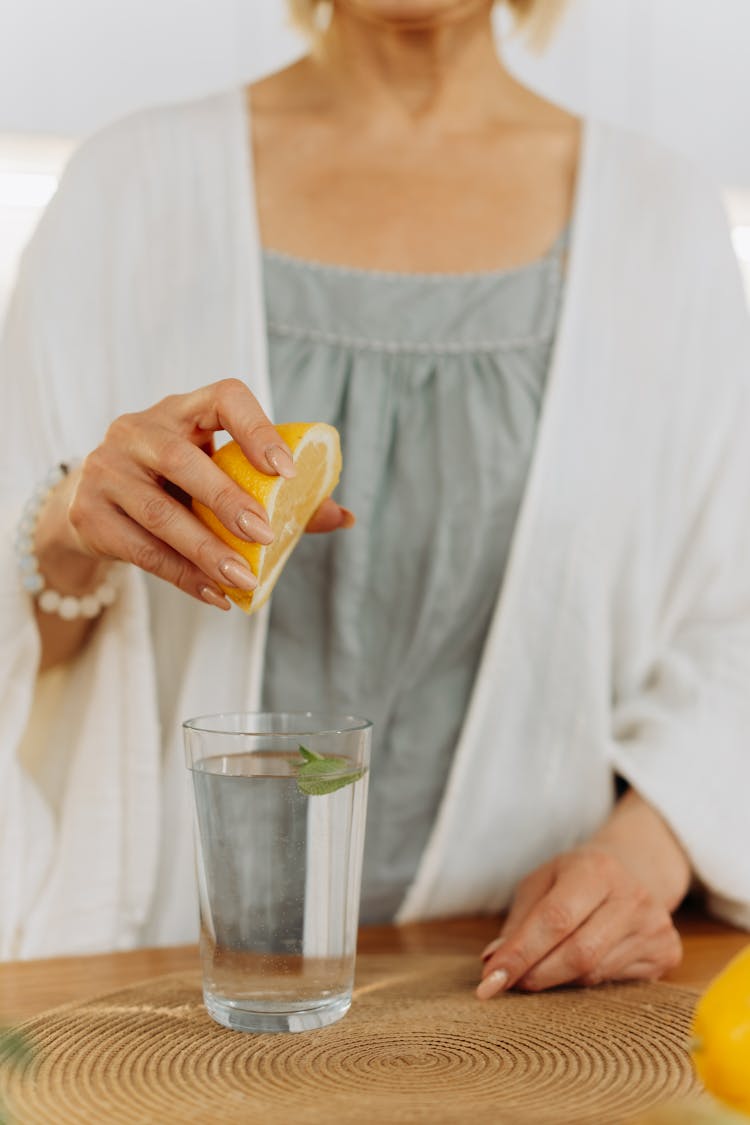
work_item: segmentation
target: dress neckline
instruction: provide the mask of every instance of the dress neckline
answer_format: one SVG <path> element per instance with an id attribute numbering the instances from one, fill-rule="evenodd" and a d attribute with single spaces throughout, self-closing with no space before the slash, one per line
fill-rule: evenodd
<path id="1" fill-rule="evenodd" d="M 546 268 L 551 264 L 562 260 L 569 244 L 572 224 L 571 219 L 557 237 L 550 248 L 541 256 L 516 266 L 469 271 L 433 271 L 423 272 L 374 269 L 327 262 L 305 258 L 270 247 L 263 247 L 262 254 L 265 261 L 286 264 L 301 270 L 340 277 L 371 278 L 398 281 L 417 280 L 421 282 L 511 278 L 533 271 Z"/>

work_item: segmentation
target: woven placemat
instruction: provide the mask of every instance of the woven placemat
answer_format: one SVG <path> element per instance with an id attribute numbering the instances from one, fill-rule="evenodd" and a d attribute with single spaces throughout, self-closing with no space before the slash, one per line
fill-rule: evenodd
<path id="1" fill-rule="evenodd" d="M 473 956 L 404 954 L 359 956 L 354 1004 L 346 1018 L 329 1028 L 301 1034 L 253 1035 L 225 1030 L 211 1021 L 202 1006 L 198 974 L 173 974 L 86 1002 L 67 1005 L 28 1021 L 22 1029 L 34 1045 L 33 1061 L 24 1069 L 0 1064 L 0 1092 L 11 1122 L 21 1125 L 94 1125 L 200 1123 L 223 1125 L 314 1125 L 354 1121 L 359 1125 L 435 1123 L 490 1125 L 620 1125 L 654 1104 L 693 1093 L 695 1086 L 685 1046 L 695 993 L 665 985 L 624 985 L 532 995 L 507 995 L 482 1004 L 473 997 L 479 965 Z"/>

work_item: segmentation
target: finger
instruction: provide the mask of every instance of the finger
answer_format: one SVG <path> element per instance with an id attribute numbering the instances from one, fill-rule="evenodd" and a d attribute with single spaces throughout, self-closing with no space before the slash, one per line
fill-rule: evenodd
<path id="1" fill-rule="evenodd" d="M 252 464 L 263 472 L 292 478 L 296 473 L 291 452 L 247 386 L 238 379 L 226 379 L 198 390 L 185 397 L 180 409 L 186 418 L 193 418 L 201 431 L 226 430 L 238 443 Z"/>
<path id="2" fill-rule="evenodd" d="M 131 563 L 139 568 L 168 582 L 198 600 L 227 611 L 232 607 L 223 592 L 208 575 L 125 515 L 111 508 L 108 513 L 99 519 L 97 527 L 97 542 L 91 543 L 101 555 Z"/>
<path id="3" fill-rule="evenodd" d="M 594 971 L 581 975 L 580 984 L 595 985 L 604 981 L 647 980 L 657 979 L 680 964 L 682 957 L 682 945 L 680 937 L 667 913 L 658 929 L 649 932 L 633 931 L 611 950 Z"/>
<path id="4" fill-rule="evenodd" d="M 155 479 L 167 481 L 167 490 L 184 505 L 186 498 L 195 498 L 211 510 L 228 530 L 243 539 L 267 544 L 274 540 L 265 509 L 219 468 L 201 448 L 180 434 L 141 415 L 123 415 L 112 424 L 108 432 L 110 447 L 105 460 L 100 446 L 88 459 L 87 471 L 94 474 L 99 483 L 108 479 L 107 492 L 113 496 L 131 492 L 135 486 L 132 482 L 134 464 L 149 472 Z"/>
<path id="5" fill-rule="evenodd" d="M 554 871 L 550 865 L 545 865 L 526 877 L 517 887 L 509 910 L 499 935 L 485 946 L 480 955 L 481 959 L 486 962 L 512 934 L 517 931 L 531 910 L 550 889 L 555 879 Z"/>
<path id="6" fill-rule="evenodd" d="M 579 927 L 599 906 L 607 896 L 607 883 L 586 877 L 586 873 L 574 869 L 558 877 L 549 891 L 531 910 L 520 926 L 485 963 L 482 982 L 477 990 L 478 997 L 485 999 L 502 989 L 511 987 Z"/>
<path id="7" fill-rule="evenodd" d="M 640 960 L 628 962 L 625 966 L 592 981 L 580 981 L 586 985 L 595 985 L 605 982 L 648 981 L 655 981 L 660 979 L 668 972 L 680 963 L 681 957 L 664 959 L 655 957 L 651 957 Z"/>
<path id="8" fill-rule="evenodd" d="M 528 991 L 540 991 L 587 978 L 603 980 L 604 966 L 613 949 L 619 948 L 632 931 L 633 910 L 630 901 L 622 899 L 616 902 L 607 900 L 576 930 L 547 955 L 540 960 L 516 982 L 516 987 Z"/>
<path id="9" fill-rule="evenodd" d="M 550 864 L 546 864 L 522 880 L 516 889 L 506 918 L 501 930 L 501 936 L 506 939 L 514 935 L 520 928 L 532 910 L 552 888 L 557 877 L 554 869 Z"/>
<path id="10" fill-rule="evenodd" d="M 216 515 L 227 530 L 243 539 L 268 545 L 274 538 L 264 506 L 243 490 L 201 450 L 189 442 L 172 439 L 160 453 L 157 468 L 161 474 L 191 497 L 203 504 Z"/>
<path id="11" fill-rule="evenodd" d="M 352 527 L 356 521 L 354 514 L 331 499 L 325 499 L 308 522 L 305 530 L 309 533 L 319 533 Z"/>
<path id="12" fill-rule="evenodd" d="M 169 546 L 175 553 L 194 565 L 196 569 L 214 582 L 249 591 L 257 587 L 257 579 L 244 559 L 230 548 L 184 507 L 154 483 L 127 490 L 116 498 L 121 509 L 137 524 L 157 540 Z"/>

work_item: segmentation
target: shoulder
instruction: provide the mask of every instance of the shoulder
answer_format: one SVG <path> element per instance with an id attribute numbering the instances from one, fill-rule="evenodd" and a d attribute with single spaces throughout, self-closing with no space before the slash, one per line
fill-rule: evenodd
<path id="1" fill-rule="evenodd" d="M 74 151 L 57 189 L 22 256 L 17 277 L 18 289 L 40 306 L 59 307 L 63 300 L 74 320 L 73 304 L 98 306 L 116 291 L 120 305 L 143 298 L 148 286 L 174 281 L 179 263 L 227 257 L 243 210 L 247 151 L 242 142 L 242 100 L 240 92 L 232 91 L 196 101 L 139 111 L 95 133 Z"/>
<path id="2" fill-rule="evenodd" d="M 216 148 L 234 136 L 243 112 L 242 91 L 230 90 L 209 97 L 174 104 L 150 107 L 131 114 L 103 128 L 85 140 L 74 153 L 65 174 L 67 178 L 80 181 L 92 178 L 111 185 L 134 183 L 154 174 L 165 175 L 178 162 L 206 147 Z"/>
<path id="3" fill-rule="evenodd" d="M 661 225 L 663 231 L 690 226 L 697 235 L 706 224 L 715 231 L 726 226 L 726 217 L 719 186 L 706 172 L 687 156 L 652 138 L 624 127 L 587 118 L 584 126 L 585 144 L 589 178 L 595 190 L 606 191 L 620 201 L 633 216 L 639 215 L 641 223 Z"/>
<path id="4" fill-rule="evenodd" d="M 652 139 L 623 128 L 589 121 L 587 125 L 587 151 L 580 215 L 585 232 L 586 254 L 605 292 L 617 293 L 616 308 L 630 309 L 630 324 L 647 325 L 647 330 L 633 337 L 642 348 L 650 341 L 669 341 L 669 350 L 684 402 L 689 386 L 693 389 L 699 428 L 710 415 L 718 432 L 729 428 L 740 414 L 747 429 L 750 385 L 750 320 L 739 267 L 732 245 L 728 217 L 719 185 L 689 158 Z M 711 405 L 705 389 L 710 378 Z M 715 420 L 723 416 L 722 426 Z"/>
<path id="5" fill-rule="evenodd" d="M 242 93 L 236 89 L 198 100 L 140 110 L 100 130 L 82 142 L 70 158 L 59 185 L 24 256 L 25 266 L 32 267 L 38 259 L 81 261 L 83 257 L 105 260 L 108 255 L 132 252 L 161 231 L 186 223 L 198 223 L 207 208 L 199 205 L 216 199 L 219 208 L 226 203 L 222 196 L 236 193 L 244 165 Z"/>

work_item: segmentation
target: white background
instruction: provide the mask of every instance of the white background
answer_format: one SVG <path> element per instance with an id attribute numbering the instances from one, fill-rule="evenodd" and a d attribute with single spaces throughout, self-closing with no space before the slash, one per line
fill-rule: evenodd
<path id="1" fill-rule="evenodd" d="M 1 0 L 0 47 L 0 132 L 36 132 L 79 136 L 136 107 L 156 101 L 189 97 L 256 76 L 288 61 L 299 48 L 297 39 L 286 25 L 283 0 Z M 712 164 L 725 182 L 750 185 L 750 3 L 746 0 L 571 0 L 571 10 L 551 51 L 539 62 L 515 46 L 509 53 L 514 65 L 537 84 L 575 107 L 620 120 L 656 134 Z"/>
<path id="2" fill-rule="evenodd" d="M 36 179 L 27 173 L 56 174 L 70 143 L 111 120 L 146 104 L 190 97 L 252 79 L 292 59 L 302 46 L 286 23 L 283 0 L 0 0 L 0 309 L 20 250 L 54 181 Z M 516 40 L 503 47 L 509 64 L 530 84 L 574 109 L 629 125 L 688 153 L 729 190 L 737 245 L 750 260 L 750 0 L 574 0 L 556 39 L 543 57 L 534 57 Z"/>

